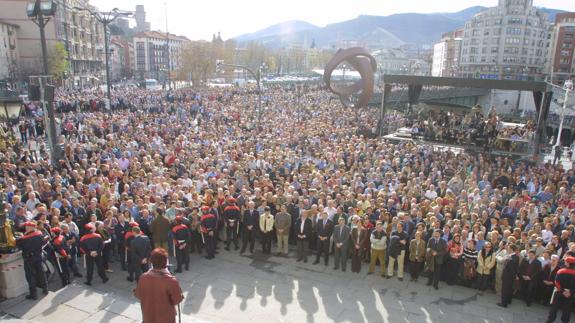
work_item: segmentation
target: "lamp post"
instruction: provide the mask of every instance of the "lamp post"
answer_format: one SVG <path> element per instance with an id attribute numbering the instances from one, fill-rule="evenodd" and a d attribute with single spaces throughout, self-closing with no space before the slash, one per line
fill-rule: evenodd
<path id="1" fill-rule="evenodd" d="M 13 126 L 17 122 L 20 116 L 22 105 L 22 100 L 18 97 L 16 93 L 12 91 L 8 91 L 0 90 L 0 121 L 4 121 L 9 123 Z"/>
<path id="2" fill-rule="evenodd" d="M 53 98 L 46 100 L 44 95 L 47 82 L 50 79 L 49 74 L 49 70 L 47 48 L 44 28 L 50 19 L 56 12 L 56 4 L 51 0 L 36 0 L 33 2 L 28 3 L 26 8 L 27 16 L 40 28 L 40 37 L 42 53 L 43 67 L 43 77 L 39 77 L 39 84 L 42 92 L 41 99 L 45 109 L 47 110 L 47 119 L 45 119 L 47 125 L 48 140 L 50 147 L 51 159 L 52 165 L 57 166 L 61 152 L 56 139 L 56 130 L 55 115 L 53 103 Z"/>
<path id="3" fill-rule="evenodd" d="M 557 140 L 554 146 L 553 145 L 554 151 L 561 143 L 561 139 L 563 127 L 563 125 L 565 117 L 565 111 L 567 107 L 568 97 L 569 99 L 569 94 L 573 89 L 573 81 L 571 80 L 566 80 L 564 84 L 563 89 L 565 90 L 565 94 L 564 99 L 561 115 L 560 123 L 558 131 Z"/>
<path id="4" fill-rule="evenodd" d="M 111 82 L 110 77 L 109 56 L 108 25 L 120 17 L 130 17 L 132 14 L 132 12 L 122 11 L 117 8 L 112 9 L 110 12 L 95 12 L 87 8 L 75 7 L 73 8 L 79 11 L 86 11 L 104 26 L 104 40 L 105 60 L 106 78 L 107 100 L 108 108 L 111 102 Z"/>
<path id="5" fill-rule="evenodd" d="M 258 126 L 261 125 L 261 120 L 262 112 L 261 114 L 262 99 L 261 92 L 262 94 L 261 85 L 261 80 L 262 72 L 267 69 L 267 65 L 265 62 L 261 64 L 256 72 L 246 66 L 233 64 L 227 64 L 222 60 L 216 60 L 216 71 L 219 71 L 223 67 L 227 67 L 238 68 L 248 72 L 256 81 L 257 85 L 258 99 L 257 110 Z"/>

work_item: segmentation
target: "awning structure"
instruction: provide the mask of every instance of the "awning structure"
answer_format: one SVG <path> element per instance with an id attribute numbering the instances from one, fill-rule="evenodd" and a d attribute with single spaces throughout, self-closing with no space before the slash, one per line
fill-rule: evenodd
<path id="1" fill-rule="evenodd" d="M 384 89 L 380 117 L 380 129 L 384 129 L 382 123 L 385 116 L 385 110 L 393 85 L 408 85 L 408 101 L 411 106 L 419 101 L 423 86 L 453 87 L 466 88 L 476 88 L 505 90 L 524 91 L 532 91 L 538 115 L 537 126 L 537 135 L 539 142 L 544 141 L 544 131 L 553 95 L 553 87 L 545 82 L 533 81 L 499 80 L 440 77 L 401 75 L 394 75 L 388 74 L 383 76 Z M 381 132 L 380 135 L 385 135 Z"/>

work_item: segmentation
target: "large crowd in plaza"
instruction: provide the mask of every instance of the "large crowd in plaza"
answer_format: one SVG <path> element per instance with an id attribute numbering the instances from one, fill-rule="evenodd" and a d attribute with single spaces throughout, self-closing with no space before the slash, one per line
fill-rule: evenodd
<path id="1" fill-rule="evenodd" d="M 248 253 L 263 252 L 307 262 L 309 256 L 315 264 L 356 274 L 366 265 L 368 274 L 382 275 L 381 285 L 388 279 L 415 280 L 425 275 L 428 285 L 438 289 L 441 281 L 502 294 L 501 306 L 507 307 L 513 297 L 524 300 L 528 307 L 533 302 L 550 303 L 558 270 L 575 262 L 575 171 L 558 164 L 517 161 L 507 157 L 434 150 L 432 145 L 418 145 L 408 142 L 397 144 L 362 134 L 358 129 L 373 129 L 377 123 L 376 110 L 350 111 L 319 86 L 309 87 L 299 100 L 297 91 L 280 85 L 267 88 L 261 111 L 257 111 L 257 92 L 239 88 L 213 88 L 181 89 L 169 92 L 138 89 L 115 89 L 109 111 L 102 102 L 103 93 L 84 91 L 60 91 L 56 101 L 64 153 L 57 167 L 51 164 L 40 119 L 34 118 L 34 103 L 27 106 L 25 121 L 13 128 L 3 126 L 4 144 L 0 145 L 1 183 L 6 199 L 5 208 L 17 232 L 40 232 L 44 240 L 53 242 L 51 254 L 61 269 L 62 284 L 87 274 L 80 271 L 83 254 L 88 258 L 87 283 L 91 284 L 94 266 L 105 283 L 112 272 L 109 261 L 120 261 L 130 280 L 136 280 L 147 268 L 152 247 L 162 247 L 177 256 L 175 272 L 184 272 L 195 264 L 189 262 L 189 253 L 205 253 L 207 258 L 224 257 L 230 252 Z M 562 295 L 572 303 L 572 295 Z"/>

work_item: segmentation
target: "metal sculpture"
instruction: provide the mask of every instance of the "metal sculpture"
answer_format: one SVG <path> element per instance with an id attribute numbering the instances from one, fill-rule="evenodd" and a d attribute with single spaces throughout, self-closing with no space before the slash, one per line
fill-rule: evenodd
<path id="1" fill-rule="evenodd" d="M 340 49 L 327 64 L 325 68 L 323 78 L 329 90 L 339 96 L 341 101 L 346 107 L 355 108 L 359 108 L 366 107 L 373 94 L 374 82 L 374 74 L 377 69 L 377 64 L 374 58 L 366 49 L 359 47 L 344 49 Z M 360 79 L 351 85 L 338 86 L 331 83 L 332 72 L 344 61 L 350 64 L 360 75 Z M 358 102 L 353 103 L 351 99 L 353 95 L 361 92 Z"/>

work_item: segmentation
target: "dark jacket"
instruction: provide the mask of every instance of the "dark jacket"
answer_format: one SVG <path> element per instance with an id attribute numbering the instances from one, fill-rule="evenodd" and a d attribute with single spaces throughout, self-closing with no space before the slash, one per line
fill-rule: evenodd
<path id="1" fill-rule="evenodd" d="M 142 260 L 150 257 L 151 251 L 151 246 L 150 239 L 146 236 L 141 235 L 133 238 L 130 243 L 130 247 L 131 259 L 133 263 L 137 264 L 141 264 Z"/>
<path id="2" fill-rule="evenodd" d="M 294 227 L 293 228 L 293 229 L 297 238 L 301 240 L 305 240 L 309 238 L 310 238 L 312 231 L 312 223 L 311 219 L 307 218 L 305 220 L 303 227 L 303 232 L 301 227 L 302 219 L 301 217 L 296 220 Z"/>

